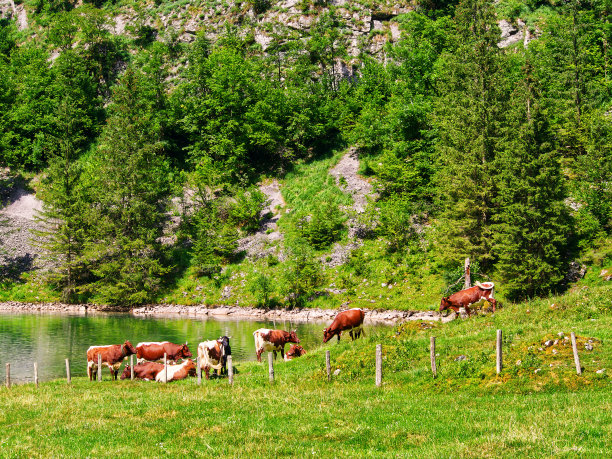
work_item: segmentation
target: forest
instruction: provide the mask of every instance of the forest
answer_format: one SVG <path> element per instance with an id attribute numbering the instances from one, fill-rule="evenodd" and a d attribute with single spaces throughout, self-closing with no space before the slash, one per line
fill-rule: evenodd
<path id="1" fill-rule="evenodd" d="M 256 39 L 252 24 L 277 6 L 263 0 L 229 3 L 227 16 L 212 29 L 205 14 L 191 40 L 181 40 L 176 29 L 161 27 L 147 17 L 164 8 L 193 15 L 184 2 L 93 1 L 23 0 L 29 23 L 24 30 L 10 13 L 0 19 L 0 161 L 7 175 L 20 175 L 44 202 L 41 256 L 52 258 L 55 268 L 1 281 L 6 292 L 20 292 L 23 284 L 61 301 L 131 305 L 162 301 L 220 303 L 229 284 L 251 304 L 292 307 L 314 304 L 328 285 L 341 289 L 341 302 L 378 296 L 372 284 L 394 286 L 394 307 L 409 286 L 437 298 L 460 276 L 465 258 L 470 257 L 477 278 L 496 281 L 505 300 L 516 301 L 561 292 L 569 287 L 568 264 L 577 261 L 598 272 L 612 262 L 612 105 L 610 0 L 461 0 L 416 0 L 393 19 L 402 34 L 393 39 L 373 28 L 368 38 L 385 41 L 381 52 L 348 53 L 348 23 L 338 6 L 317 0 L 299 2 L 300 11 L 313 22 L 298 36 L 270 25 L 265 49 Z M 260 257 L 245 256 L 238 241 L 259 231 L 268 216 L 261 185 L 277 179 L 288 205 L 278 223 L 283 240 Z M 364 212 L 347 211 L 351 201 L 327 172 L 349 148 L 359 154 L 359 172 L 374 188 Z M 517 25 L 525 39 L 501 48 L 500 20 Z M 343 262 L 332 266 L 330 253 L 335 245 L 351 246 Z M 115 17 L 134 11 L 121 34 L 115 30 Z M 351 3 L 351 8 L 376 8 L 376 4 Z M 196 2 L 190 7 L 213 8 L 205 2 Z"/>

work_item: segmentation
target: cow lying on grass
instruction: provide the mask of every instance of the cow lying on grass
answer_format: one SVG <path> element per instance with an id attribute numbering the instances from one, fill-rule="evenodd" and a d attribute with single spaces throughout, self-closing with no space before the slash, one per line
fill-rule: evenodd
<path id="1" fill-rule="evenodd" d="M 295 358 L 302 356 L 306 354 L 306 352 L 302 346 L 298 345 L 292 344 L 289 350 L 285 355 L 284 359 L 285 361 L 289 361 Z"/>
<path id="2" fill-rule="evenodd" d="M 154 362 L 144 362 L 134 366 L 134 375 L 135 379 L 151 380 L 155 380 L 155 378 L 160 371 L 163 371 L 164 365 L 160 363 Z M 126 365 L 120 379 L 123 380 L 131 377 L 131 367 L 128 365 Z"/>
<path id="3" fill-rule="evenodd" d="M 190 376 L 196 376 L 196 365 L 190 358 L 178 365 L 167 365 L 167 381 L 166 380 L 166 372 L 162 367 L 162 370 L 156 375 L 155 380 L 159 382 L 167 382 L 175 381 L 184 379 Z"/>

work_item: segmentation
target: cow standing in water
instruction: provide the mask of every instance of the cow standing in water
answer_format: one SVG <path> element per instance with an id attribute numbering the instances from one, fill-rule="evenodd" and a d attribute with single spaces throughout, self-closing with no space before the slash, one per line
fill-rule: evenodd
<path id="1" fill-rule="evenodd" d="M 166 341 L 162 342 L 142 342 L 137 344 L 136 348 L 137 362 L 140 363 L 147 361 L 163 362 L 164 353 L 166 354 L 168 363 L 174 364 L 180 359 L 187 359 L 192 357 L 192 354 L 189 350 L 187 343 L 183 344 L 176 344 Z"/>
<path id="2" fill-rule="evenodd" d="M 209 379 L 209 374 L 210 368 L 214 370 L 218 376 L 228 373 L 226 365 L 227 361 L 227 356 L 231 356 L 231 348 L 229 343 L 230 337 L 224 336 L 216 340 L 206 341 L 199 344 L 198 349 L 198 355 L 200 358 L 200 366 L 202 370 L 204 370 L 206 379 Z"/>
<path id="3" fill-rule="evenodd" d="M 290 342 L 293 343 L 300 343 L 295 330 L 290 332 L 279 330 L 264 329 L 262 328 L 253 332 L 255 343 L 256 352 L 258 362 L 261 362 L 261 354 L 265 351 L 272 351 L 274 355 L 275 360 L 277 352 L 280 352 L 282 358 L 283 357 L 285 345 Z"/>
<path id="4" fill-rule="evenodd" d="M 329 327 L 323 330 L 324 336 L 323 344 L 332 339 L 336 334 L 339 342 L 342 331 L 349 330 L 349 334 L 353 340 L 361 336 L 362 333 L 365 338 L 365 333 L 363 329 L 363 323 L 365 314 L 364 311 L 358 308 L 354 308 L 339 313 Z"/>
<path id="5" fill-rule="evenodd" d="M 494 293 L 494 282 L 487 282 L 482 284 L 478 283 L 473 287 L 459 291 L 448 297 L 443 297 L 441 301 L 440 312 L 451 309 L 457 313 L 462 306 L 470 317 L 470 311 L 469 306 L 482 300 L 486 300 L 490 302 L 495 313 L 497 302 L 493 297 Z"/>
<path id="6" fill-rule="evenodd" d="M 87 351 L 87 374 L 90 380 L 93 380 L 93 376 L 97 370 L 98 366 L 98 355 L 101 355 L 101 364 L 109 367 L 112 379 L 116 380 L 118 372 L 122 362 L 130 355 L 136 354 L 136 350 L 129 341 L 126 340 L 124 344 L 99 346 L 91 346 Z"/>

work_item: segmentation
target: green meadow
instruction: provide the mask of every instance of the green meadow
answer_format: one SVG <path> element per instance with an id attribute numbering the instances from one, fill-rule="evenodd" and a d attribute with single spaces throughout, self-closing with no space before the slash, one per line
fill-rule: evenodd
<path id="1" fill-rule="evenodd" d="M 448 323 L 412 322 L 397 326 L 392 332 L 368 335 L 364 340 L 330 342 L 291 362 L 276 361 L 274 384 L 268 381 L 267 364 L 234 362 L 237 370 L 233 387 L 225 378 L 196 383 L 195 378 L 165 385 L 142 381 L 110 381 L 105 370 L 103 382 L 90 382 L 79 376 L 69 386 L 64 379 L 41 384 L 39 388 L 29 384 L 0 389 L 0 455 L 4 457 L 103 457 L 107 456 L 150 457 L 262 457 L 266 456 L 313 457 L 608 457 L 612 442 L 611 340 L 612 336 L 611 287 L 586 288 L 563 296 L 509 305 L 493 315 L 481 315 Z M 495 330 L 503 329 L 504 368 L 499 376 L 495 370 Z M 375 345 L 381 343 L 383 351 L 383 386 L 377 389 L 374 382 Z M 572 331 L 577 335 L 583 375 L 577 376 L 568 337 Z M 436 336 L 438 377 L 432 378 L 429 361 L 429 337 Z M 332 371 L 341 370 L 328 384 L 325 368 L 325 350 L 330 350 Z"/>

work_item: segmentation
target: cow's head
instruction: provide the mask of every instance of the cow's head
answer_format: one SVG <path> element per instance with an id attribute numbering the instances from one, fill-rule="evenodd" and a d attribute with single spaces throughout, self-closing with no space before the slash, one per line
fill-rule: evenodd
<path id="1" fill-rule="evenodd" d="M 443 297 L 441 301 L 441 304 L 439 310 L 440 312 L 451 309 L 452 310 L 456 312 L 458 312 L 458 308 L 454 305 L 452 303 L 449 299 L 448 297 Z"/>
<path id="2" fill-rule="evenodd" d="M 231 337 L 226 336 L 222 336 L 217 340 L 220 345 L 222 349 L 222 355 L 224 356 L 231 355 L 231 351 L 230 342 Z"/>
<path id="3" fill-rule="evenodd" d="M 189 359 L 188 358 L 184 364 L 183 368 L 186 370 L 188 375 L 191 376 L 196 376 L 196 365 L 193 360 Z"/>
<path id="4" fill-rule="evenodd" d="M 126 340 L 124 344 L 125 354 L 127 356 L 134 354 L 138 353 L 137 352 L 136 350 L 130 342 L 129 340 Z"/>
<path id="5" fill-rule="evenodd" d="M 298 343 L 300 343 L 300 341 L 298 337 L 297 336 L 296 330 L 291 330 L 289 333 L 288 339 L 287 342 Z"/>
<path id="6" fill-rule="evenodd" d="M 305 354 L 306 352 L 302 346 L 296 345 L 291 345 L 290 349 L 289 350 L 286 354 L 287 358 L 290 359 L 294 358 L 299 357 Z"/>
<path id="7" fill-rule="evenodd" d="M 180 353 L 182 356 L 182 358 L 189 358 L 193 357 L 193 355 L 190 351 L 186 342 L 185 344 L 181 345 Z"/>
<path id="8" fill-rule="evenodd" d="M 129 377 L 131 377 L 131 367 L 128 365 L 126 365 L 122 374 L 120 377 L 121 380 L 123 380 Z"/>
<path id="9" fill-rule="evenodd" d="M 330 327 L 323 329 L 324 336 L 323 343 L 325 343 L 331 339 L 334 335 L 333 334 L 330 330 L 331 327 Z"/>

